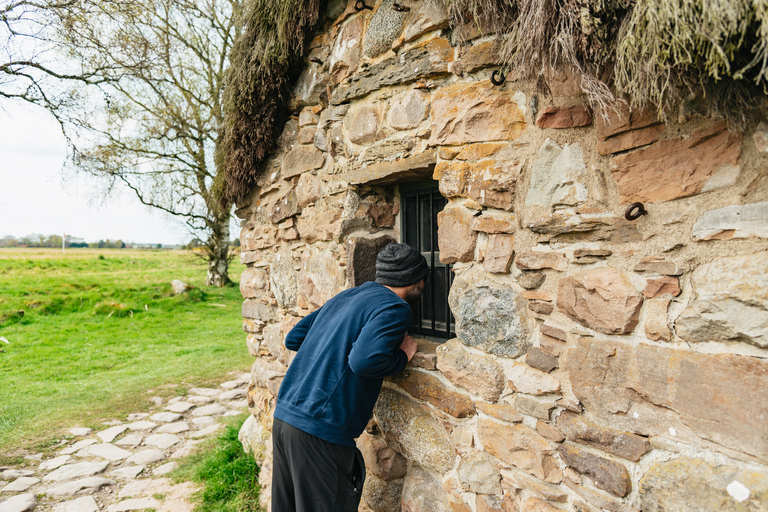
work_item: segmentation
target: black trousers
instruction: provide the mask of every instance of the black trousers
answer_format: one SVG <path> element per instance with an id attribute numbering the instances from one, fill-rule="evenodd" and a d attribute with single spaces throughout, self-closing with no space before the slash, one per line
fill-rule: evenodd
<path id="1" fill-rule="evenodd" d="M 345 447 L 328 442 L 298 429 L 276 418 L 273 425 L 273 467 L 272 490 L 272 512 L 356 512 L 360 501 L 365 474 L 365 467 L 362 455 L 356 447 Z"/>

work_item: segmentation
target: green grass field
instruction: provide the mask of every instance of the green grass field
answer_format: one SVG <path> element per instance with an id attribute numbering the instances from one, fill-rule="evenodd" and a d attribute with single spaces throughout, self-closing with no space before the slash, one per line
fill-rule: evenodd
<path id="1" fill-rule="evenodd" d="M 103 422 L 147 409 L 151 397 L 183 392 L 188 386 L 220 383 L 230 371 L 246 372 L 252 360 L 245 347 L 240 310 L 241 297 L 237 286 L 220 289 L 204 287 L 205 264 L 188 253 L 169 251 L 106 250 L 71 249 L 64 256 L 59 249 L 0 249 L 0 335 L 9 342 L 0 341 L 0 453 L 7 457 L 20 449 L 40 450 L 60 439 L 66 429 L 77 425 L 104 428 Z M 169 286 L 172 279 L 180 279 L 196 287 L 188 293 L 176 297 Z M 235 261 L 229 278 L 238 283 L 241 266 Z"/>

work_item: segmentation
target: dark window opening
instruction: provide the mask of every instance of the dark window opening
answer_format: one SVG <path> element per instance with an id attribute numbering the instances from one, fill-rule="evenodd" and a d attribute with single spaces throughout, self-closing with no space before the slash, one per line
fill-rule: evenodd
<path id="1" fill-rule="evenodd" d="M 420 182 L 400 186 L 401 208 L 401 225 L 402 241 L 416 248 L 424 255 L 430 268 L 425 284 L 424 292 L 419 303 L 413 305 L 414 319 L 408 333 L 433 338 L 442 341 L 455 337 L 455 321 L 448 304 L 448 294 L 454 277 L 450 264 L 440 263 L 437 233 L 437 215 L 446 205 L 447 201 L 439 192 L 436 182 L 431 180 L 426 182 Z"/>

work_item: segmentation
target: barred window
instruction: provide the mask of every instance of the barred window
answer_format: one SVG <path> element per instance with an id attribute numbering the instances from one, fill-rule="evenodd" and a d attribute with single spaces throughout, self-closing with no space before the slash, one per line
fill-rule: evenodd
<path id="1" fill-rule="evenodd" d="M 439 259 L 440 255 L 437 236 L 437 215 L 446 205 L 447 201 L 439 192 L 436 180 L 428 180 L 400 186 L 401 210 L 401 225 L 402 241 L 418 249 L 425 257 L 430 269 L 425 284 L 424 292 L 419 303 L 413 306 L 414 320 L 408 332 L 423 338 L 433 338 L 433 341 L 443 341 L 455 337 L 455 321 L 448 305 L 448 295 L 453 279 L 452 265 L 440 263 Z"/>

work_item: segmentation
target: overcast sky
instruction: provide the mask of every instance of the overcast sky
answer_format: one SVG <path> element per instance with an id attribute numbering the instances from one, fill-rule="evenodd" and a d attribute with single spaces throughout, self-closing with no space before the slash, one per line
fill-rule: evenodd
<path id="1" fill-rule="evenodd" d="M 114 193 L 108 198 L 98 197 L 99 183 L 93 178 L 62 171 L 66 156 L 65 142 L 57 123 L 45 112 L 26 105 L 13 104 L 6 101 L 0 105 L 0 237 L 7 235 L 19 237 L 35 233 L 46 235 L 64 233 L 93 242 L 103 239 L 120 240 L 125 242 L 174 244 L 187 243 L 191 238 L 183 223 L 171 216 L 144 206 L 128 192 Z M 239 232 L 232 230 L 233 238 Z"/>

